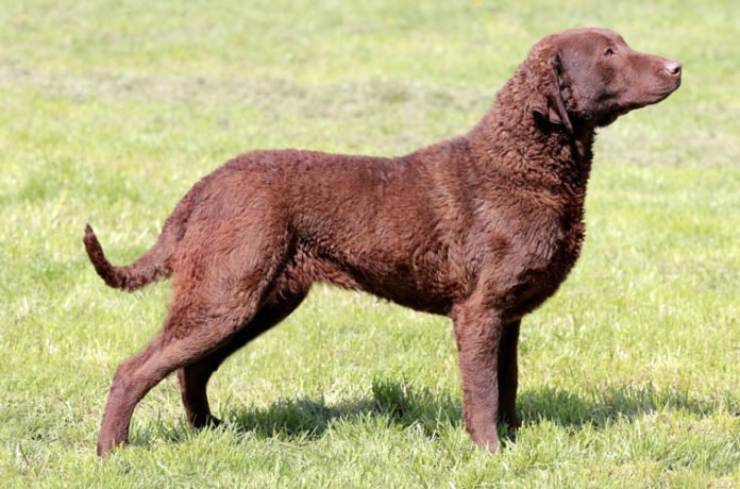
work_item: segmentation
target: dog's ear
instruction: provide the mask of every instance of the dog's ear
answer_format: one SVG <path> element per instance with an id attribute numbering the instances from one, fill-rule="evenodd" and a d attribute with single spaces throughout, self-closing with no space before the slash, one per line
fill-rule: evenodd
<path id="1" fill-rule="evenodd" d="M 553 124 L 563 126 L 570 134 L 574 132 L 573 127 L 565 106 L 561 91 L 561 76 L 562 66 L 559 53 L 554 49 L 546 49 L 534 54 L 528 62 L 529 74 L 529 87 L 531 95 L 530 108 L 535 115 Z"/>

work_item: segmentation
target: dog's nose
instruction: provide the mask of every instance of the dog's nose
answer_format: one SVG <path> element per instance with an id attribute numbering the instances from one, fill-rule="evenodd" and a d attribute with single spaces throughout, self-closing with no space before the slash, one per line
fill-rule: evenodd
<path id="1" fill-rule="evenodd" d="M 664 64 L 664 70 L 669 74 L 674 77 L 680 76 L 681 72 L 682 66 L 680 62 L 673 60 L 667 60 Z"/>

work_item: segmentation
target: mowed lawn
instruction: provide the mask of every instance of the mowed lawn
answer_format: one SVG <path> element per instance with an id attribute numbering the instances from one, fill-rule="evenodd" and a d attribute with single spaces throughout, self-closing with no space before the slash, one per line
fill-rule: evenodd
<path id="1" fill-rule="evenodd" d="M 332 0 L 121 2 L 90 0 L 84 2 L 4 1 L 0 10 L 0 487 L 418 487 L 441 488 L 504 487 L 740 487 L 740 19 L 737 2 L 437 1 L 380 0 L 344 2 Z M 588 236 L 580 262 L 556 296 L 522 323 L 520 407 L 525 423 L 515 436 L 502 431 L 503 447 L 495 457 L 473 448 L 462 423 L 455 347 L 448 320 L 406 310 L 362 294 L 316 286 L 300 311 L 232 357 L 215 375 L 209 389 L 213 411 L 227 422 L 219 429 L 194 432 L 185 425 L 176 379 L 165 380 L 141 403 L 133 418 L 131 446 L 101 462 L 94 454 L 100 416 L 115 367 L 148 342 L 164 321 L 168 296 L 166 281 L 130 295 L 107 288 L 90 267 L 80 240 L 85 222 L 93 223 L 112 262 L 126 264 L 152 245 L 168 212 L 195 181 L 237 153 L 256 148 L 298 147 L 349 153 L 396 155 L 469 129 L 488 108 L 496 92 L 538 38 L 552 31 L 583 25 L 613 26 L 636 48 L 680 59 L 684 65 L 683 87 L 663 103 L 628 115 L 599 134 L 587 203 Z"/>

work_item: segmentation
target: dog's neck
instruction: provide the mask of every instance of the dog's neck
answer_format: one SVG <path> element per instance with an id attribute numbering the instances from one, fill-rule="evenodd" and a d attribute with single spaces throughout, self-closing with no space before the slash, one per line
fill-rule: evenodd
<path id="1" fill-rule="evenodd" d="M 500 91 L 492 108 L 466 136 L 479 166 L 479 171 L 510 178 L 524 185 L 545 187 L 557 191 L 562 188 L 572 193 L 583 195 L 590 171 L 592 156 L 592 146 L 595 134 L 595 128 L 575 123 L 572 135 L 563 127 L 548 124 L 538 120 L 529 109 L 527 87 L 523 82 L 524 73 L 520 70 Z"/>

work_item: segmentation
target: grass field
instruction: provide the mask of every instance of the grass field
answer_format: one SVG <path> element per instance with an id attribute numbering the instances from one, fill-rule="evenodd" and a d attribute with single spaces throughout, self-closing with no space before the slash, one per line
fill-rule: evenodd
<path id="1" fill-rule="evenodd" d="M 442 488 L 503 487 L 739 487 L 740 479 L 740 9 L 735 1 L 569 2 L 414 2 L 405 0 L 360 2 L 330 0 L 125 2 L 89 0 L 76 6 L 52 1 L 4 2 L 0 5 L 0 467 L 0 487 L 419 487 Z M 684 86 L 666 102 L 625 117 L 599 135 L 587 206 L 588 235 L 581 261 L 556 296 L 524 321 L 522 332 L 520 407 L 525 424 L 494 458 L 472 447 L 461 420 L 456 354 L 448 320 L 402 309 L 367 296 L 318 287 L 298 313 L 236 355 L 215 375 L 209 390 L 214 410 L 226 426 L 197 433 L 186 428 L 175 379 L 169 379 L 152 391 L 135 412 L 131 447 L 101 462 L 94 454 L 98 425 L 110 380 L 117 364 L 143 346 L 162 324 L 168 295 L 166 282 L 130 295 L 106 288 L 89 265 L 81 244 L 83 225 L 92 222 L 113 262 L 125 263 L 150 247 L 170 210 L 192 183 L 236 153 L 256 148 L 299 147 L 352 153 L 399 154 L 468 129 L 485 112 L 494 95 L 536 39 L 549 32 L 579 25 L 604 25 L 618 29 L 635 48 L 678 58 L 684 63 Z"/>

